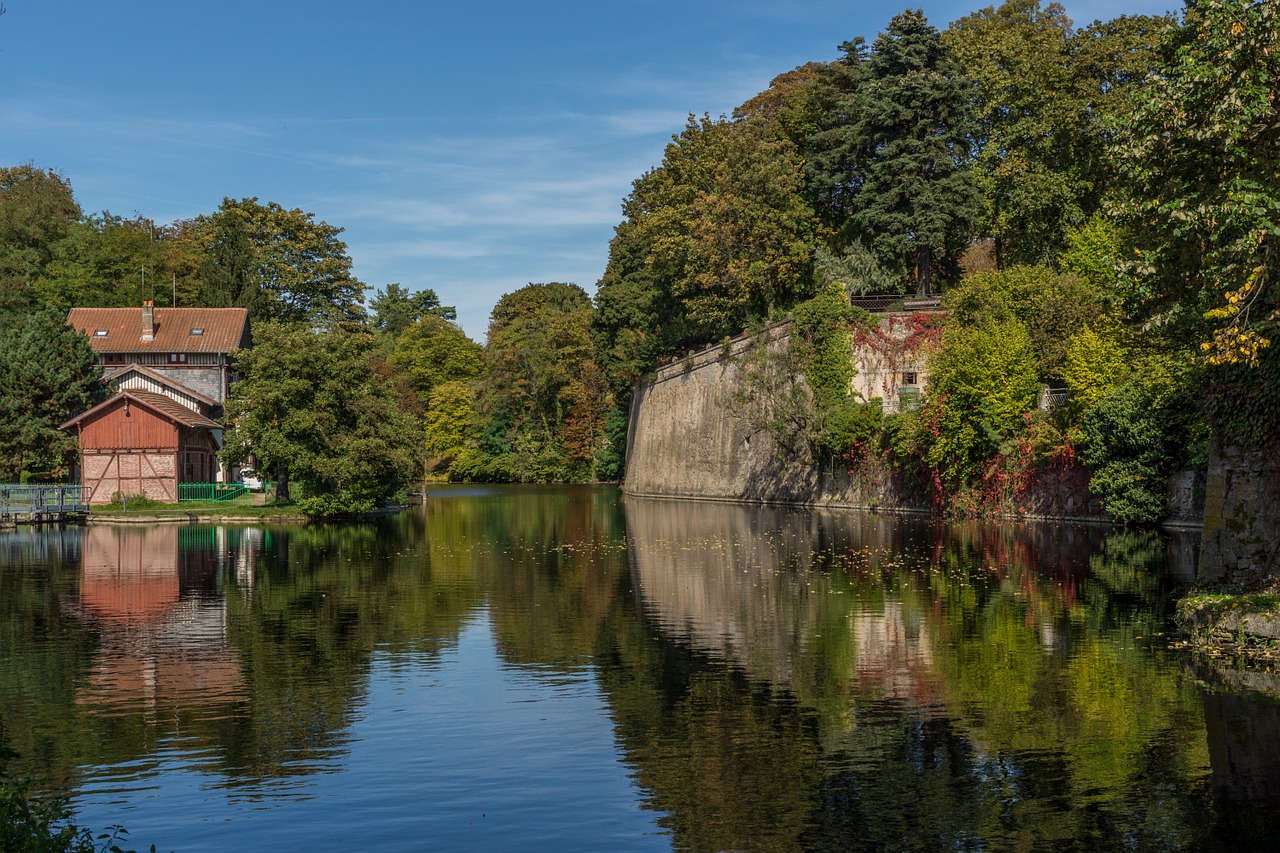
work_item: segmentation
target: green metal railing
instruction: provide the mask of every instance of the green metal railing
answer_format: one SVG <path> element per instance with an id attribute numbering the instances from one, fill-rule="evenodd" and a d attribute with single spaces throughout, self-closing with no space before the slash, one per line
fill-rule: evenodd
<path id="1" fill-rule="evenodd" d="M 25 511 L 47 511 L 70 510 L 84 505 L 86 501 L 84 486 L 76 484 L 0 484 L 0 512 Z"/>
<path id="2" fill-rule="evenodd" d="M 243 484 L 235 483 L 185 483 L 178 485 L 178 502 L 189 502 L 217 503 L 234 501 L 248 496 L 249 491 Z"/>

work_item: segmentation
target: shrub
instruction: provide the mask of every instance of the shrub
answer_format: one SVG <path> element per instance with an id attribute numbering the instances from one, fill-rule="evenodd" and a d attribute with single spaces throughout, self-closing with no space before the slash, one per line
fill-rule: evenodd
<path id="1" fill-rule="evenodd" d="M 1081 426 L 1083 439 L 1082 460 L 1093 469 L 1089 488 L 1100 500 L 1104 509 L 1115 523 L 1127 526 L 1157 523 L 1165 513 L 1166 430 L 1162 424 L 1154 390 L 1133 378 L 1108 393 L 1084 416 Z"/>
<path id="2" fill-rule="evenodd" d="M 146 509 L 158 508 L 166 505 L 162 502 L 151 498 L 143 494 L 135 494 L 125 495 L 120 491 L 116 491 L 112 495 L 109 505 L 113 508 Z"/>

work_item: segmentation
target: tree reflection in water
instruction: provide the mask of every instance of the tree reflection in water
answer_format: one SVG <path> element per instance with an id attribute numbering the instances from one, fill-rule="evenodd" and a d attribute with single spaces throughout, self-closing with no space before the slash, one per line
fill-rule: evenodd
<path id="1" fill-rule="evenodd" d="M 188 760 L 232 793 L 285 800 L 306 795 L 306 780 L 347 767 L 362 744 L 351 734 L 383 668 L 431 668 L 457 648 L 466 625 L 485 619 L 503 664 L 551 686 L 593 678 L 612 723 L 618 754 L 675 848 L 688 850 L 1249 848 L 1273 831 L 1280 784 L 1280 710 L 1255 688 L 1277 689 L 1260 676 L 1239 676 L 1228 686 L 1167 645 L 1169 602 L 1192 573 L 1189 541 L 1070 525 L 943 523 L 927 519 L 629 499 L 606 487 L 442 490 L 420 511 L 367 523 L 260 529 L 219 525 L 25 532 L 0 536 L 0 705 L 6 739 L 49 786 L 73 792 L 84 778 L 155 774 L 156 757 L 180 740 Z"/>

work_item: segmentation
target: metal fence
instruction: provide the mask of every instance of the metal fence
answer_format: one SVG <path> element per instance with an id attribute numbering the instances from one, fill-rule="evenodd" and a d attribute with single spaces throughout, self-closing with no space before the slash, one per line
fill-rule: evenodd
<path id="1" fill-rule="evenodd" d="M 87 495 L 84 486 L 79 484 L 0 484 L 0 512 L 43 512 L 70 511 L 87 504 Z"/>
<path id="2" fill-rule="evenodd" d="M 249 494 L 247 487 L 239 483 L 184 483 L 178 485 L 178 502 L 187 502 L 219 503 L 235 501 L 243 498 L 247 498 Z"/>
<path id="3" fill-rule="evenodd" d="M 856 295 L 850 297 L 850 304 L 857 307 L 873 313 L 894 312 L 930 311 L 940 310 L 941 300 L 934 298 L 921 298 L 900 294 L 881 294 L 877 295 Z"/>
<path id="4" fill-rule="evenodd" d="M 1041 393 L 1038 405 L 1040 409 L 1047 410 L 1061 407 L 1065 405 L 1069 398 L 1069 394 L 1068 389 L 1062 388 L 1053 388 L 1043 387 Z"/>

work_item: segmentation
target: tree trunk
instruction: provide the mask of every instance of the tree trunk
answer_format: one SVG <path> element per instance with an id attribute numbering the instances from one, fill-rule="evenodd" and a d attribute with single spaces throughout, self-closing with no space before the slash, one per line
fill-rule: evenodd
<path id="1" fill-rule="evenodd" d="M 276 496 L 277 503 L 286 502 L 290 500 L 288 476 L 288 467 L 282 464 L 278 469 L 277 477 Z"/>
<path id="2" fill-rule="evenodd" d="M 932 297 L 931 282 L 931 249 L 926 245 L 919 245 L 917 249 L 916 269 L 917 279 L 917 298 L 926 299 Z"/>

